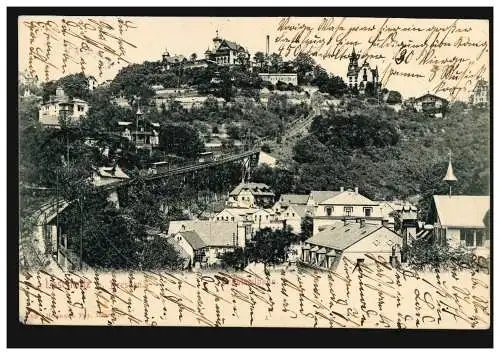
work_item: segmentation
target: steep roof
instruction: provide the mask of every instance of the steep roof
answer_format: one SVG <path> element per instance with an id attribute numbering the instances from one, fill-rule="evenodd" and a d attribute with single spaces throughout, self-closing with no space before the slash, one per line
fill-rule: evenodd
<path id="1" fill-rule="evenodd" d="M 312 191 L 310 192 L 310 196 L 315 202 L 316 203 L 320 203 L 335 196 L 336 196 L 342 192 L 338 191 Z"/>
<path id="2" fill-rule="evenodd" d="M 282 204 L 288 204 L 286 203 L 292 204 L 296 204 L 303 205 L 307 204 L 308 199 L 309 195 L 289 194 L 282 194 L 280 198 L 280 202 L 282 202 Z"/>
<path id="3" fill-rule="evenodd" d="M 242 46 L 238 44 L 235 42 L 229 41 L 227 40 L 223 40 L 220 45 L 219 48 L 224 44 L 225 44 L 231 49 L 237 51 L 245 51 L 246 53 L 246 49 Z"/>
<path id="4" fill-rule="evenodd" d="M 289 207 L 291 208 L 296 212 L 299 217 L 303 218 L 307 216 L 307 215 L 311 215 L 312 216 L 313 211 L 312 206 L 300 205 L 293 205 Z"/>
<path id="5" fill-rule="evenodd" d="M 179 232 L 186 240 L 195 250 L 205 247 L 206 245 L 204 242 L 196 232 L 192 231 L 182 231 L 184 232 Z"/>
<path id="6" fill-rule="evenodd" d="M 318 204 L 339 205 L 374 205 L 375 207 L 379 203 L 371 200 L 364 196 L 360 194 L 350 190 L 345 190 L 347 191 L 341 192 L 330 198 Z"/>
<path id="7" fill-rule="evenodd" d="M 252 183 L 241 183 L 233 189 L 230 193 L 231 196 L 235 196 L 239 195 L 241 191 L 246 190 L 250 190 L 250 191 L 253 195 L 260 196 L 274 196 L 274 193 L 273 193 L 268 185 L 261 183 L 256 183 L 250 182 Z"/>
<path id="8" fill-rule="evenodd" d="M 367 224 L 362 228 L 359 223 L 350 223 L 346 225 L 341 221 L 336 221 L 333 225 L 325 226 L 325 229 L 314 235 L 310 238 L 306 240 L 306 243 L 310 243 L 316 245 L 330 248 L 338 250 L 344 250 L 381 228 L 386 228 L 378 224 L 377 225 Z"/>
<path id="9" fill-rule="evenodd" d="M 450 227 L 473 228 L 485 228 L 483 220 L 490 207 L 490 196 L 463 196 L 434 195 L 433 198 L 439 220 L 442 226 Z"/>

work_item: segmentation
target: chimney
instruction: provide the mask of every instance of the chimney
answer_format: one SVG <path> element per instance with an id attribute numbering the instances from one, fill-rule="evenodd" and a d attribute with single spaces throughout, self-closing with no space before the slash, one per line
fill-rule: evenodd
<path id="1" fill-rule="evenodd" d="M 344 192 L 344 188 L 342 185 L 340 188 L 340 192 Z"/>
<path id="2" fill-rule="evenodd" d="M 269 41 L 270 37 L 268 34 L 266 37 L 266 57 L 270 56 L 269 55 Z"/>
<path id="3" fill-rule="evenodd" d="M 357 193 L 358 195 L 358 187 L 355 187 L 354 191 L 356 195 Z"/>
<path id="4" fill-rule="evenodd" d="M 364 228 L 365 226 L 365 220 L 366 219 L 362 218 L 360 220 L 360 228 Z"/>

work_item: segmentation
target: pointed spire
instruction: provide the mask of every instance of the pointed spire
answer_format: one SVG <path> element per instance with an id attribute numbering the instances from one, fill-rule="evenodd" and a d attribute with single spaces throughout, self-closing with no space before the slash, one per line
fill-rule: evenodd
<path id="1" fill-rule="evenodd" d="M 454 174 L 451 159 L 451 149 L 448 154 L 449 156 L 449 162 L 447 172 L 444 178 L 443 179 L 449 186 L 449 196 L 451 199 L 452 193 L 452 184 L 458 180 Z"/>
<path id="2" fill-rule="evenodd" d="M 451 149 L 448 154 L 449 156 L 449 162 L 447 172 L 444 178 L 443 177 L 443 181 L 449 182 L 453 182 L 457 181 L 457 179 L 453 172 L 453 169 L 451 159 Z"/>

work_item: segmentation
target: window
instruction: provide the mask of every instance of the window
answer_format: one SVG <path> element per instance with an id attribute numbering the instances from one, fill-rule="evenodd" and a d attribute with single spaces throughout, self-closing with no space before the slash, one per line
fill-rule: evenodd
<path id="1" fill-rule="evenodd" d="M 332 207 L 328 207 L 326 208 L 325 208 L 327 216 L 331 216 L 332 214 L 333 209 Z"/>
<path id="2" fill-rule="evenodd" d="M 236 219 L 233 217 L 231 217 L 231 221 L 234 221 Z"/>
<path id="3" fill-rule="evenodd" d="M 219 217 L 217 217 L 216 219 L 218 222 L 219 218 Z"/>
<path id="4" fill-rule="evenodd" d="M 292 213 L 292 217 L 295 217 L 295 213 Z"/>
<path id="5" fill-rule="evenodd" d="M 78 105 L 78 110 L 79 112 L 83 112 L 84 111 L 84 107 L 80 105 Z"/>
<path id="6" fill-rule="evenodd" d="M 344 214 L 347 216 L 351 216 L 351 215 L 353 211 L 353 207 L 344 207 Z"/>
<path id="7" fill-rule="evenodd" d="M 372 209 L 371 207 L 369 208 L 364 208 L 364 213 L 365 217 L 370 217 L 372 214 Z"/>
<path id="8" fill-rule="evenodd" d="M 476 246 L 480 247 L 484 246 L 484 231 L 478 231 L 480 230 L 476 231 Z"/>
<path id="9" fill-rule="evenodd" d="M 473 247 L 474 245 L 474 230 L 468 229 L 463 229 L 461 230 L 460 231 L 460 245 L 462 246 L 469 247 Z"/>

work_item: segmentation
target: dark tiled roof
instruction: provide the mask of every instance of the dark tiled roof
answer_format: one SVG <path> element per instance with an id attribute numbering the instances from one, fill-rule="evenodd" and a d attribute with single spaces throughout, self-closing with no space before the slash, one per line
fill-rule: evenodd
<path id="1" fill-rule="evenodd" d="M 274 193 L 273 193 L 268 185 L 261 183 L 241 183 L 233 189 L 230 193 L 230 195 L 235 196 L 239 195 L 242 190 L 250 190 L 253 195 L 262 196 L 274 196 Z"/>
<path id="2" fill-rule="evenodd" d="M 325 229 L 307 240 L 305 241 L 314 245 L 331 248 L 337 250 L 344 250 L 379 229 L 384 227 L 378 224 L 377 225 L 367 224 L 362 228 L 359 223 L 350 223 L 346 225 L 342 222 L 338 222 L 330 226 L 325 226 Z"/>
<path id="3" fill-rule="evenodd" d="M 180 233 L 192 247 L 196 250 L 205 247 L 206 245 L 204 242 L 196 232 L 192 231 L 182 231 Z"/>

